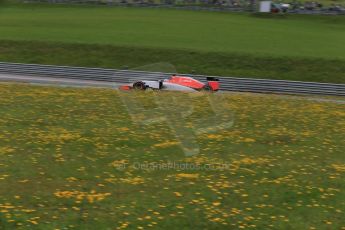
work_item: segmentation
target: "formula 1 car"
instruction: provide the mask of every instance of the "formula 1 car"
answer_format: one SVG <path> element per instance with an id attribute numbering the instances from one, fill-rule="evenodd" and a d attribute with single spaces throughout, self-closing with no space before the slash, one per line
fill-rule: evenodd
<path id="1" fill-rule="evenodd" d="M 207 82 L 206 84 L 191 77 L 181 76 L 172 75 L 169 79 L 155 81 L 149 80 L 137 81 L 132 84 L 124 85 L 119 88 L 122 90 L 145 90 L 149 89 L 158 90 L 184 91 L 211 91 L 215 92 L 219 90 L 219 79 L 212 77 L 206 77 Z"/>

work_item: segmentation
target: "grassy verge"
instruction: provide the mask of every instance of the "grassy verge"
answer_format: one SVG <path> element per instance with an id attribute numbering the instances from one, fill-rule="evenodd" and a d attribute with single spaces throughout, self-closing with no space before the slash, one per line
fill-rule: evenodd
<path id="1" fill-rule="evenodd" d="M 206 52 L 170 49 L 154 48 L 139 48 L 104 45 L 95 45 L 41 42 L 35 41 L 0 41 L 0 61 L 31 63 L 63 65 L 95 67 L 122 68 L 127 65 L 129 69 L 156 63 L 168 63 L 175 67 L 177 72 L 184 73 L 191 73 L 211 75 L 231 76 L 293 80 L 325 82 L 341 83 L 345 83 L 345 62 L 342 60 L 331 60 L 319 58 L 265 57 L 234 53 Z M 151 66 L 153 71 L 172 71 L 173 68 L 166 69 L 162 68 Z"/>
<path id="2" fill-rule="evenodd" d="M 345 50 L 343 44 L 345 37 L 344 17 L 332 16 L 297 15 L 272 15 L 266 18 L 259 14 L 248 14 L 213 12 L 199 12 L 179 10 L 127 8 L 99 6 L 84 6 L 41 4 L 4 4 L 0 9 L 0 61 L 82 66 L 122 68 L 124 66 L 134 68 L 159 62 L 169 63 L 177 72 L 227 76 L 252 77 L 322 82 L 345 83 Z M 165 69 L 154 68 L 153 70 L 166 71 Z"/>
<path id="3" fill-rule="evenodd" d="M 188 157 L 184 155 L 166 122 L 143 125 L 132 121 L 123 102 L 131 95 L 144 110 L 135 115 L 141 115 L 155 107 L 156 92 L 125 95 L 115 91 L 98 89 L 77 89 L 0 84 L 0 229 L 7 229 L 109 229 L 144 229 L 153 227 L 157 229 L 224 229 L 235 228 L 266 229 L 343 229 L 345 225 L 343 217 L 345 204 L 344 183 L 345 164 L 343 139 L 345 131 L 343 105 L 290 99 L 276 96 L 231 95 L 213 94 L 217 108 L 227 112 L 219 122 L 233 120 L 233 127 L 198 135 L 197 140 L 201 152 L 197 155 Z M 166 106 L 176 112 L 180 106 L 193 106 L 193 112 L 184 122 L 178 121 L 186 128 L 194 127 L 201 117 L 210 112 L 206 96 L 194 94 L 186 100 L 179 100 L 179 106 Z M 201 167 L 193 170 L 174 167 L 170 168 L 138 168 L 140 164 L 152 164 L 158 166 L 168 162 L 186 163 Z M 183 94 L 167 93 L 165 97 L 159 97 L 158 102 L 166 98 L 179 97 Z M 207 165 L 215 166 L 212 171 Z"/>
<path id="4" fill-rule="evenodd" d="M 0 13 L 0 40 L 18 40 L 45 41 L 69 43 L 103 44 L 139 48 L 146 47 L 174 49 L 184 49 L 198 51 L 249 54 L 256 56 L 293 57 L 304 57 L 334 59 L 345 59 L 345 48 L 343 44 L 345 37 L 345 18 L 341 16 L 297 15 L 288 15 L 284 17 L 277 16 L 265 18 L 245 13 L 235 13 L 192 11 L 161 9 L 134 8 L 60 5 L 46 4 L 25 4 L 21 5 L 11 5 L 2 7 Z"/>

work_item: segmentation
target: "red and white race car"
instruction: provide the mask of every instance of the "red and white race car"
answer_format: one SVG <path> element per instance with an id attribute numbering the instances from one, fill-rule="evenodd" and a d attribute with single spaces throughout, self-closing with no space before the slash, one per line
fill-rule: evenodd
<path id="1" fill-rule="evenodd" d="M 119 88 L 122 90 L 133 90 L 131 89 L 142 90 L 150 89 L 157 90 L 161 90 L 184 91 L 218 91 L 220 86 L 219 85 L 219 79 L 212 77 L 206 77 L 207 83 L 204 83 L 195 79 L 191 77 L 173 75 L 168 79 L 155 81 L 149 80 L 138 81 L 131 84 L 124 85 Z"/>

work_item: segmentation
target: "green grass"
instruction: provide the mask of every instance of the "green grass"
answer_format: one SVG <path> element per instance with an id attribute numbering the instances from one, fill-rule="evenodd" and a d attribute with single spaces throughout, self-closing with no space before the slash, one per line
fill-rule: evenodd
<path id="1" fill-rule="evenodd" d="M 38 4 L 4 4 L 0 9 L 0 61 L 83 66 L 120 68 L 127 66 L 134 68 L 159 62 L 168 63 L 175 67 L 177 72 L 229 76 L 281 79 L 341 83 L 345 83 L 345 47 L 342 43 L 345 39 L 345 18 L 340 16 L 331 16 L 273 15 L 269 17 L 258 15 L 212 12 L 202 12 L 162 9 L 151 9 L 85 6 L 75 6 Z"/>
<path id="2" fill-rule="evenodd" d="M 169 72 L 190 73 L 213 75 L 246 77 L 310 81 L 341 83 L 345 83 L 345 61 L 339 60 L 331 60 L 319 58 L 263 57 L 252 55 L 212 52 L 205 52 L 156 48 L 139 48 L 104 45 L 93 45 L 60 43 L 34 42 L 2 41 L 0 44 L 0 61 L 64 65 L 95 67 L 116 68 L 123 68 L 126 66 L 130 69 L 139 69 L 151 71 Z"/>
<path id="3" fill-rule="evenodd" d="M 0 40 L 33 40 L 96 44 L 107 44 L 120 46 L 143 47 L 150 47 L 193 50 L 197 51 L 242 53 L 259 55 L 312 57 L 337 59 L 338 58 L 345 59 L 345 48 L 343 44 L 345 37 L 345 18 L 340 16 L 329 17 L 325 16 L 290 16 L 284 19 L 254 17 L 247 14 L 185 11 L 181 10 L 129 8 L 86 7 L 35 5 L 25 5 L 21 7 L 17 5 L 2 8 L 0 15 Z"/>
<path id="4" fill-rule="evenodd" d="M 116 229 L 124 228 L 133 229 L 147 228 L 162 229 L 235 229 L 242 227 L 253 229 L 344 229 L 345 196 L 344 177 L 345 170 L 344 145 L 344 105 L 277 96 L 241 94 L 186 94 L 155 92 L 124 94 L 113 90 L 60 88 L 14 84 L 0 84 L 0 229 Z M 173 133 L 166 122 L 152 123 L 148 125 L 133 122 L 123 102 L 134 98 L 141 109 L 132 114 L 148 120 L 158 115 L 169 116 L 171 121 L 177 120 L 185 129 L 196 128 L 201 118 L 211 116 L 207 97 L 213 97 L 216 108 L 225 115 L 216 123 L 234 121 L 232 127 L 198 135 L 196 140 L 201 152 L 193 157 L 186 157 L 179 147 Z M 162 164 L 167 162 L 186 163 L 205 167 L 197 170 L 169 169 L 153 170 L 137 169 L 136 163 L 147 163 Z M 193 113 L 183 119 L 171 116 L 180 110 L 187 111 L 193 105 Z M 149 113 L 162 100 L 166 105 L 155 113 Z M 179 104 L 170 106 L 170 97 L 178 98 Z M 206 170 L 206 164 L 219 167 L 214 170 Z M 230 166 L 222 169 L 221 165 Z"/>

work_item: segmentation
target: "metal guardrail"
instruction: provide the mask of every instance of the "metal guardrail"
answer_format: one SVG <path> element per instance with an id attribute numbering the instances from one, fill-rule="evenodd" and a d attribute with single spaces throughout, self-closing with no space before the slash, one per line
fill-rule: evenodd
<path id="1" fill-rule="evenodd" d="M 171 76 L 172 73 L 151 72 L 130 70 L 123 70 L 96 68 L 61 66 L 30 64 L 10 63 L 0 62 L 0 73 L 37 76 L 46 77 L 51 77 L 64 79 L 89 80 L 103 82 L 126 83 L 133 82 L 137 80 L 156 80 L 165 79 Z M 250 78 L 224 77 L 219 77 L 221 84 L 221 90 L 226 91 L 237 91 L 244 92 L 267 93 L 296 94 L 334 95 L 335 96 L 345 96 L 345 84 L 318 83 L 314 82 L 289 81 L 283 80 L 254 79 Z M 206 76 L 200 75 L 180 74 L 186 76 L 190 76 L 201 81 L 206 81 Z"/>

